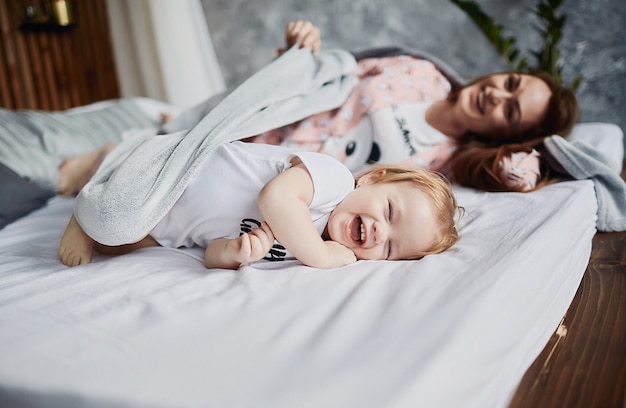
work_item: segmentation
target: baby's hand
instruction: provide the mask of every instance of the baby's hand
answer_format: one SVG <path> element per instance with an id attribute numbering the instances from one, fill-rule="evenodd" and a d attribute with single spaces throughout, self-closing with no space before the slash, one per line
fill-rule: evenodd
<path id="1" fill-rule="evenodd" d="M 243 234 L 237 238 L 230 241 L 226 246 L 227 256 L 239 263 L 243 264 L 256 261 L 264 257 L 270 250 L 274 242 L 274 236 L 266 222 L 262 222 L 261 226 L 252 230 L 251 232 Z"/>
<path id="2" fill-rule="evenodd" d="M 344 266 L 353 263 L 357 261 L 355 254 L 351 250 L 339 243 L 334 241 L 324 241 L 330 255 L 329 260 L 329 266 L 326 268 L 332 268 Z"/>
<path id="3" fill-rule="evenodd" d="M 298 21 L 290 22 L 285 29 L 285 37 L 286 47 L 288 48 L 299 42 L 301 47 L 311 47 L 312 52 L 316 53 L 320 50 L 321 42 L 320 30 L 309 21 L 303 21 Z M 285 49 L 278 49 L 277 52 L 280 56 Z"/>

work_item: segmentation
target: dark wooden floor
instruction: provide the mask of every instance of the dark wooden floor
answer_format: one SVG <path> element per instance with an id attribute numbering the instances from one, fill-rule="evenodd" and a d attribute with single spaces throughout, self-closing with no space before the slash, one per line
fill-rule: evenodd
<path id="1" fill-rule="evenodd" d="M 626 232 L 613 233 L 597 233 L 593 240 L 593 247 L 590 262 L 574 299 L 559 328 L 551 338 L 542 352 L 525 374 L 510 404 L 510 408 L 575 408 L 626 408 Z M 626 180 L 626 169 L 621 176 Z"/>

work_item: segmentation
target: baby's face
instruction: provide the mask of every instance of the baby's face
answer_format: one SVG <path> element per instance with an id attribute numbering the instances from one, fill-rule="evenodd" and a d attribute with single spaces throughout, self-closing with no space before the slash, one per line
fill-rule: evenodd
<path id="1" fill-rule="evenodd" d="M 500 176 L 504 184 L 510 188 L 517 188 L 521 186 L 524 191 L 529 191 L 536 187 L 537 183 L 541 180 L 540 163 L 539 159 L 540 155 L 534 148 L 531 153 L 523 152 L 514 153 L 509 157 L 505 157 L 500 163 Z"/>
<path id="2" fill-rule="evenodd" d="M 438 228 L 434 215 L 430 198 L 418 188 L 407 182 L 364 184 L 358 187 L 343 200 L 332 212 L 329 219 L 327 230 L 331 239 L 340 243 L 353 251 L 358 259 L 413 259 L 416 253 L 429 251 L 433 246 Z"/>

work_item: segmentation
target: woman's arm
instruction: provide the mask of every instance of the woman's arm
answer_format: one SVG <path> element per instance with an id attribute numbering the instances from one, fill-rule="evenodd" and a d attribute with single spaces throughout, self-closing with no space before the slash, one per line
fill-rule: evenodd
<path id="1" fill-rule="evenodd" d="M 312 200 L 314 191 L 313 182 L 307 168 L 296 158 L 294 165 L 270 180 L 260 192 L 258 201 L 259 207 L 264 218 L 277 240 L 299 260 L 306 265 L 319 268 L 331 268 L 338 267 L 355 262 L 356 258 L 353 252 L 336 242 L 323 240 L 313 224 L 309 211 L 309 206 Z"/>

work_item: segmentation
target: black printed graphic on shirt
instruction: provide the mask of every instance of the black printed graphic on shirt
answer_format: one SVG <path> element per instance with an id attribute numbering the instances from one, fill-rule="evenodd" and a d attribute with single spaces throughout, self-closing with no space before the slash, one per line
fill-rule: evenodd
<path id="1" fill-rule="evenodd" d="M 276 261 L 284 261 L 286 257 L 287 253 L 285 247 L 276 241 L 268 253 L 263 259 L 269 261 L 275 262 Z M 240 226 L 240 235 L 251 232 L 255 228 L 261 227 L 261 222 L 257 220 L 249 218 L 244 218 L 246 219 L 242 219 Z"/>
<path id="2" fill-rule="evenodd" d="M 396 122 L 398 125 L 402 133 L 404 143 L 408 148 L 411 156 L 418 152 L 412 144 L 411 139 L 411 133 L 407 126 L 405 118 L 401 117 L 396 107 L 393 107 L 393 110 Z"/>

